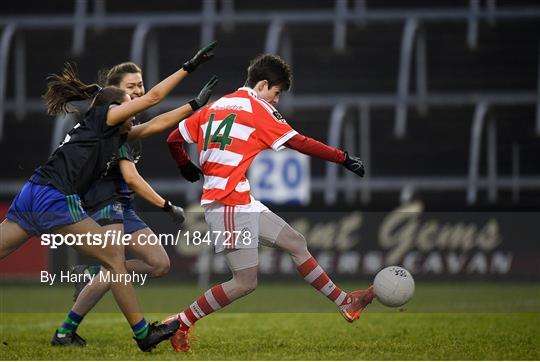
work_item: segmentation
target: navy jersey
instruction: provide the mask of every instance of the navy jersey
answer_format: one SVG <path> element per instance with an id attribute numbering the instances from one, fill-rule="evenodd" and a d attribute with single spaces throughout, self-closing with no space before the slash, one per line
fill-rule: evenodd
<path id="1" fill-rule="evenodd" d="M 112 127 L 106 124 L 106 117 L 110 104 L 90 108 L 82 121 L 78 123 L 72 128 L 58 148 L 52 154 L 44 165 L 35 170 L 29 181 L 42 185 L 51 185 L 66 195 L 78 194 L 83 195 L 88 191 L 93 182 L 99 179 L 112 166 L 109 162 L 112 156 L 118 152 L 120 145 L 125 142 L 127 134 L 121 135 L 119 132 L 120 124 Z"/>
<path id="2" fill-rule="evenodd" d="M 115 201 L 119 201 L 127 205 L 133 199 L 134 193 L 128 186 L 124 180 L 120 170 L 119 163 L 120 160 L 125 160 L 136 163 L 138 162 L 141 156 L 141 144 L 139 140 L 135 142 L 122 144 L 118 152 L 111 157 L 110 163 L 111 167 L 102 177 L 93 184 L 88 192 L 82 197 L 82 204 L 85 210 L 92 212 L 96 211 L 109 204 Z"/>

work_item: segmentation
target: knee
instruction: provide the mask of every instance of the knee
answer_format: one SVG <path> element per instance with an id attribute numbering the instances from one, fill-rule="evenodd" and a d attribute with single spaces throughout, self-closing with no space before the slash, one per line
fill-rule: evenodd
<path id="1" fill-rule="evenodd" d="M 307 243 L 305 238 L 302 234 L 297 231 L 293 229 L 292 230 L 293 234 L 292 238 L 297 246 L 302 249 L 307 249 Z"/>
<path id="2" fill-rule="evenodd" d="M 150 272 L 150 276 L 154 278 L 158 278 L 163 276 L 167 274 L 169 272 L 170 266 L 170 261 L 167 255 L 165 255 L 150 262 L 150 264 L 152 268 Z"/>
<path id="3" fill-rule="evenodd" d="M 253 280 L 243 282 L 243 284 L 241 288 L 241 291 L 243 295 L 247 295 L 253 292 L 257 287 L 257 280 L 256 278 Z"/>
<path id="4" fill-rule="evenodd" d="M 281 245 L 282 244 L 290 254 L 299 254 L 304 253 L 308 251 L 307 247 L 307 243 L 305 238 L 302 234 L 290 227 L 286 227 L 279 236 L 282 241 Z"/>
<path id="5" fill-rule="evenodd" d="M 18 248 L 16 247 L 12 247 L 8 246 L 0 237 L 0 260 L 4 258 L 6 256 L 10 254 Z"/>
<path id="6" fill-rule="evenodd" d="M 256 289 L 258 284 L 257 275 L 256 273 L 250 273 L 250 275 L 245 275 L 240 278 L 235 278 L 236 280 L 235 281 L 238 288 L 239 293 L 243 294 L 241 295 L 246 295 L 251 293 L 252 292 Z"/>

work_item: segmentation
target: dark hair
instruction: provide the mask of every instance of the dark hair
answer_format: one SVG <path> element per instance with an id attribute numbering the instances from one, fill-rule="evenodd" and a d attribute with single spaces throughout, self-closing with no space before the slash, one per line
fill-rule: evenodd
<path id="1" fill-rule="evenodd" d="M 45 101 L 48 114 L 55 115 L 64 112 L 69 113 L 77 110 L 70 106 L 68 102 L 81 100 L 94 99 L 91 106 L 98 105 L 104 105 L 110 103 L 122 103 L 126 94 L 123 90 L 115 87 L 108 87 L 102 88 L 97 84 L 94 83 L 89 85 L 81 81 L 78 77 L 75 66 L 70 63 L 65 63 L 64 68 L 61 74 L 52 74 L 47 77 L 47 91 L 43 97 Z"/>
<path id="2" fill-rule="evenodd" d="M 141 68 L 136 64 L 132 62 L 125 62 L 116 65 L 109 69 L 104 69 L 100 71 L 99 78 L 99 83 L 108 86 L 119 86 L 123 78 L 126 74 L 137 73 L 142 73 Z"/>
<path id="3" fill-rule="evenodd" d="M 271 54 L 263 54 L 258 56 L 251 61 L 247 71 L 246 85 L 252 88 L 261 80 L 267 80 L 269 84 L 269 88 L 273 86 L 280 86 L 285 91 L 290 88 L 292 80 L 292 73 L 288 64 L 279 56 Z"/>
<path id="4" fill-rule="evenodd" d="M 108 86 L 101 89 L 96 95 L 90 107 L 106 105 L 113 103 L 120 104 L 124 102 L 127 94 L 124 90 L 114 86 Z"/>

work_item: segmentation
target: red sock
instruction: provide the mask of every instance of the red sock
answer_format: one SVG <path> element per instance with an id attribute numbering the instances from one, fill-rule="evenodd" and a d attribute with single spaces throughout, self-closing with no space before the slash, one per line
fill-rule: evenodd
<path id="1" fill-rule="evenodd" d="M 180 329 L 185 330 L 189 329 L 195 322 L 203 317 L 212 313 L 230 304 L 230 300 L 226 295 L 221 284 L 208 290 L 195 301 L 187 308 L 179 314 L 179 318 L 182 323 Z"/>
<path id="2" fill-rule="evenodd" d="M 346 299 L 347 293 L 343 292 L 340 288 L 335 285 L 313 257 L 312 257 L 297 267 L 298 272 L 302 275 L 302 277 L 316 289 L 340 307 Z"/>

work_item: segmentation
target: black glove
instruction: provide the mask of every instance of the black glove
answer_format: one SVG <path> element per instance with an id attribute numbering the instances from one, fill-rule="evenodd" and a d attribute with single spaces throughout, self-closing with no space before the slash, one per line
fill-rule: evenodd
<path id="1" fill-rule="evenodd" d="M 199 65 L 211 59 L 214 55 L 213 51 L 217 44 L 217 41 L 214 41 L 205 47 L 199 50 L 193 58 L 187 61 L 183 64 L 182 68 L 189 73 L 193 72 Z"/>
<path id="2" fill-rule="evenodd" d="M 358 176 L 363 177 L 365 173 L 364 165 L 363 164 L 359 157 L 353 156 L 351 157 L 346 151 L 345 153 L 345 159 L 343 163 L 344 167 L 358 175 Z"/>
<path id="3" fill-rule="evenodd" d="M 171 217 L 174 223 L 178 225 L 178 226 L 182 226 L 183 222 L 185 221 L 185 217 L 183 208 L 172 204 L 169 200 L 165 200 L 165 204 L 162 208 L 162 210 L 168 213 Z"/>
<path id="4" fill-rule="evenodd" d="M 204 106 L 209 100 L 212 94 L 212 90 L 216 85 L 218 83 L 219 79 L 215 74 L 205 85 L 196 98 L 192 99 L 189 103 L 193 110 L 193 112 Z"/>
<path id="5" fill-rule="evenodd" d="M 188 161 L 188 163 L 182 166 L 179 166 L 180 171 L 183 177 L 187 180 L 193 183 L 201 179 L 202 172 L 197 166 L 190 161 Z"/>

